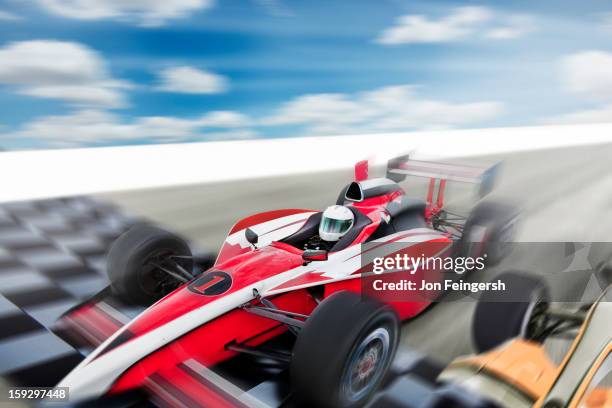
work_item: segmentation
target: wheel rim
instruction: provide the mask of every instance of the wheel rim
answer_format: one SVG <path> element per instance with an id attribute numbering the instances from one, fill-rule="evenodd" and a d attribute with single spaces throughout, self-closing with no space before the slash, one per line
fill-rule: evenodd
<path id="1" fill-rule="evenodd" d="M 372 332 L 362 340 L 351 355 L 341 383 L 341 395 L 346 402 L 354 402 L 360 400 L 370 392 L 384 373 L 384 368 L 389 357 L 390 351 L 390 335 L 388 330 L 381 326 Z"/>

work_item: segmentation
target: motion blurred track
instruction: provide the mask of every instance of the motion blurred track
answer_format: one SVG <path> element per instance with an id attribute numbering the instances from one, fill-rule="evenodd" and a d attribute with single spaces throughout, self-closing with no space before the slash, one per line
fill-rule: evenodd
<path id="1" fill-rule="evenodd" d="M 585 147 L 531 152 L 493 157 L 466 159 L 461 162 L 480 161 L 503 161 L 498 187 L 489 199 L 511 201 L 522 207 L 522 220 L 517 240 L 524 242 L 543 241 L 547 242 L 568 241 L 582 242 L 593 241 L 612 241 L 610 231 L 612 224 L 612 144 Z M 149 218 L 193 240 L 206 249 L 216 250 L 235 221 L 250 214 L 278 208 L 304 208 L 321 209 L 335 203 L 339 191 L 352 177 L 352 169 L 337 172 L 285 177 L 281 176 L 263 179 L 135 191 L 99 195 L 104 199 L 124 207 L 129 213 Z M 445 361 L 472 351 L 470 329 L 474 302 L 442 303 L 433 306 L 425 313 L 405 326 L 402 337 L 402 347 L 411 347 Z M 563 268 L 562 258 L 544 252 L 511 257 L 501 265 L 476 278 L 487 280 L 499 271 L 511 268 L 542 272 Z M 469 208 L 468 192 L 457 188 L 449 192 L 450 205 L 460 210 Z M 581 295 L 570 292 L 578 290 L 571 280 L 552 288 L 554 295 L 564 298 Z M 424 183 L 405 183 L 406 190 L 417 197 L 424 197 Z M 371 171 L 373 176 L 382 175 L 383 169 Z"/>

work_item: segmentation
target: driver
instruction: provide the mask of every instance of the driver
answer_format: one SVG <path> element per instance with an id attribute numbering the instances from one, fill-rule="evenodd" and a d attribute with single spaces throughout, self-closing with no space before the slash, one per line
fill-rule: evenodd
<path id="1" fill-rule="evenodd" d="M 351 229 L 354 223 L 354 215 L 347 207 L 339 205 L 329 206 L 323 213 L 319 226 L 319 234 L 309 239 L 303 249 L 321 249 L 329 251 L 333 245 Z"/>

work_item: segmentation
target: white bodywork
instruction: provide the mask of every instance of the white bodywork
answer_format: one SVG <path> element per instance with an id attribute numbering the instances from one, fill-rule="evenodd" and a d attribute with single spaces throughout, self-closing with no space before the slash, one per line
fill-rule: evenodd
<path id="1" fill-rule="evenodd" d="M 127 325 L 117 331 L 90 354 L 58 384 L 58 387 L 69 387 L 71 401 L 76 401 L 99 397 L 105 394 L 119 377 L 133 364 L 184 334 L 253 299 L 255 289 L 263 297 L 299 289 L 311 285 L 286 286 L 280 289 L 278 286 L 305 273 L 318 273 L 331 279 L 324 283 L 357 278 L 362 275 L 352 274 L 361 267 L 361 245 L 353 245 L 341 251 L 330 254 L 328 260 L 294 268 L 228 294 L 131 340 L 97 358 L 103 349 L 122 333 Z M 313 212 L 306 212 L 276 219 L 250 227 L 260 235 L 260 246 L 267 245 L 271 242 L 285 237 L 298 230 Z M 410 245 L 442 237 L 441 233 L 425 228 L 412 229 L 406 237 L 394 242 Z M 244 247 L 251 245 L 245 240 L 245 230 L 240 230 L 227 237 L 226 242 Z M 383 242 L 394 239 L 401 234 L 406 234 L 406 230 L 376 241 Z"/>

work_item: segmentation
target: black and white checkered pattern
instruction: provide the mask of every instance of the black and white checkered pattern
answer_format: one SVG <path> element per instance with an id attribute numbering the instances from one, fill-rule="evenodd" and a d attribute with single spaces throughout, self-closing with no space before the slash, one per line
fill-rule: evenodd
<path id="1" fill-rule="evenodd" d="M 134 317 L 143 308 L 126 305 L 100 291 L 108 286 L 105 268 L 105 257 L 110 244 L 123 232 L 135 223 L 144 221 L 126 215 L 114 206 L 86 197 L 0 204 L 0 375 L 10 384 L 21 386 L 54 386 L 92 350 L 85 348 L 75 348 L 61 332 L 50 330 L 64 313 L 96 295 L 94 302 L 100 301 L 111 306 L 126 319 Z M 270 365 L 261 365 L 248 356 L 240 355 L 211 368 L 215 373 L 234 384 L 245 393 L 269 407 L 293 406 L 286 367 Z M 272 341 L 287 344 L 286 335 Z"/>
<path id="2" fill-rule="evenodd" d="M 9 384 L 25 386 L 54 386 L 92 350 L 75 346 L 60 330 L 51 330 L 64 313 L 94 296 L 108 286 L 105 268 L 105 255 L 111 243 L 134 223 L 144 221 L 126 215 L 114 206 L 86 197 L 5 204 L 0 205 L 0 374 Z M 238 356 L 215 367 L 214 371 L 271 407 L 280 405 L 289 391 L 284 368 L 262 367 L 248 357 Z M 143 308 L 125 305 L 111 296 L 101 299 L 127 318 L 135 317 Z"/>
<path id="3" fill-rule="evenodd" d="M 83 358 L 81 354 L 53 333 L 49 329 L 64 312 L 103 289 L 108 284 L 104 269 L 106 252 L 110 244 L 117 236 L 139 220 L 125 215 L 113 206 L 85 197 L 0 204 L 0 374 L 12 384 L 34 386 L 53 386 Z M 126 308 L 123 313 L 133 315 L 139 311 Z"/>

